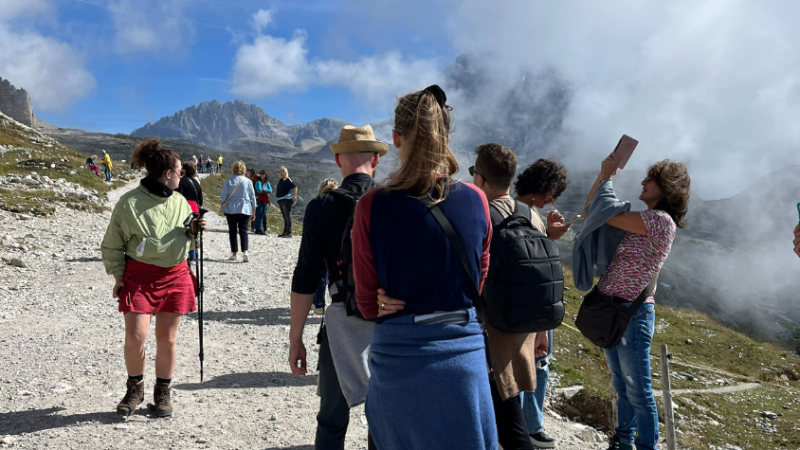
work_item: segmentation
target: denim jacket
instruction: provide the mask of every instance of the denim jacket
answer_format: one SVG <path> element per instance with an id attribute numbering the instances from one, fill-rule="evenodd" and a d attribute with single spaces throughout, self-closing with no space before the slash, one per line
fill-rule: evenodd
<path id="1" fill-rule="evenodd" d="M 254 188 L 252 182 L 243 175 L 233 175 L 224 182 L 220 195 L 220 205 L 228 201 L 224 211 L 227 214 L 239 214 L 252 215 L 256 207 L 256 200 Z M 243 181 L 237 190 L 236 187 L 240 181 Z"/>

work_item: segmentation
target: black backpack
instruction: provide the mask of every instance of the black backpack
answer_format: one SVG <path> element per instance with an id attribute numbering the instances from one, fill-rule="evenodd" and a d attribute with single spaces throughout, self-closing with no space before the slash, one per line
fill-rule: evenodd
<path id="1" fill-rule="evenodd" d="M 516 200 L 513 214 L 506 218 L 492 205 L 490 209 L 493 232 L 490 250 L 490 265 L 487 278 L 483 287 L 481 308 L 487 323 L 501 332 L 510 333 L 523 333 L 542 332 L 556 328 L 562 323 L 565 312 L 563 297 L 564 281 L 559 252 L 554 242 L 532 225 L 531 208 Z"/>
<path id="2" fill-rule="evenodd" d="M 354 220 L 355 209 L 360 196 L 356 197 L 351 192 L 341 189 L 332 189 L 329 193 L 340 199 L 349 211 L 349 216 L 342 234 L 339 257 L 334 268 L 329 268 L 329 290 L 333 302 L 340 302 L 344 304 L 348 316 L 354 316 L 364 319 L 357 305 L 355 297 L 355 285 L 353 273 L 352 248 L 351 236 Z"/>

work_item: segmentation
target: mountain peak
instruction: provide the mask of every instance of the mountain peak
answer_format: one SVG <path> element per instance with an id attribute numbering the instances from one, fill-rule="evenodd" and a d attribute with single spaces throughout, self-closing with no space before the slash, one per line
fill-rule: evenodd
<path id="1" fill-rule="evenodd" d="M 171 116 L 164 117 L 154 123 L 148 123 L 130 134 L 140 137 L 155 136 L 164 139 L 189 140 L 201 144 L 214 147 L 226 147 L 238 139 L 268 139 L 304 149 L 315 144 L 324 144 L 332 138 L 338 135 L 341 128 L 349 123 L 340 119 L 326 118 L 311 121 L 304 125 L 287 126 L 285 123 L 270 116 L 259 106 L 247 103 L 240 98 L 223 104 L 216 100 L 206 101 L 177 112 Z"/>

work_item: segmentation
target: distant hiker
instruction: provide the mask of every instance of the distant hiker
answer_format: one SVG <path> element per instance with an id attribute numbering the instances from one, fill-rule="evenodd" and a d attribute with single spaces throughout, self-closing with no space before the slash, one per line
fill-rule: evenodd
<path id="1" fill-rule="evenodd" d="M 208 157 L 206 163 L 206 173 L 212 174 L 212 164 L 211 157 Z"/>
<path id="2" fill-rule="evenodd" d="M 196 167 L 198 163 L 198 160 L 196 156 L 194 155 L 192 155 L 192 162 L 195 166 Z"/>
<path id="3" fill-rule="evenodd" d="M 224 183 L 220 195 L 221 208 L 224 212 L 227 221 L 230 244 L 232 254 L 227 261 L 238 261 L 238 249 L 237 232 L 241 240 L 242 254 L 242 262 L 249 262 L 248 251 L 248 236 L 247 227 L 250 220 L 255 218 L 256 200 L 253 184 L 245 175 L 247 166 L 241 161 L 235 161 L 232 167 L 232 174 Z"/>
<path id="4" fill-rule="evenodd" d="M 196 172 L 194 164 L 190 161 L 187 161 L 182 164 L 180 183 L 176 191 L 185 197 L 193 212 L 198 214 L 199 208 L 203 206 L 203 195 L 201 186 L 198 180 L 195 178 Z M 191 249 L 187 261 L 192 262 L 196 260 L 196 249 Z"/>
<path id="5" fill-rule="evenodd" d="M 277 237 L 287 238 L 291 238 L 293 225 L 291 214 L 292 207 L 297 200 L 297 195 L 298 187 L 289 177 L 289 173 L 287 168 L 282 166 L 279 171 L 280 180 L 276 188 L 276 195 L 279 207 L 282 214 L 284 223 L 283 232 Z"/>
<path id="6" fill-rule="evenodd" d="M 515 200 L 523 202 L 530 207 L 537 223 L 541 225 L 542 221 L 537 210 L 555 202 L 565 190 L 568 184 L 567 170 L 561 163 L 550 159 L 539 159 L 532 164 L 519 175 L 515 184 L 516 195 Z M 543 426 L 545 397 L 549 378 L 549 359 L 552 355 L 553 343 L 553 331 L 549 330 L 546 334 L 547 338 L 547 353 L 537 352 L 536 363 L 536 387 L 534 391 L 523 391 L 520 396 L 523 414 L 530 438 L 534 446 L 538 448 L 555 448 L 557 442 L 554 438 L 546 434 Z M 554 240 L 558 240 L 568 231 L 571 225 L 565 223 L 564 218 L 556 209 L 547 214 L 546 235 Z"/>
<path id="7" fill-rule="evenodd" d="M 86 164 L 91 171 L 93 171 L 96 176 L 100 176 L 99 173 L 99 169 L 97 165 L 96 165 L 94 161 L 97 157 L 93 155 L 93 156 L 87 158 Z"/>
<path id="8" fill-rule="evenodd" d="M 584 299 L 584 305 L 611 302 L 626 308 L 635 308 L 634 303 L 641 305 L 633 314 L 618 344 L 604 351 L 613 376 L 613 386 L 618 395 L 618 420 L 611 449 L 633 450 L 634 440 L 637 450 L 655 450 L 658 439 L 658 414 L 651 383 L 650 349 L 653 337 L 655 320 L 654 299 L 658 274 L 670 251 L 677 228 L 684 228 L 691 188 L 691 180 L 684 164 L 663 160 L 650 166 L 642 183 L 643 189 L 639 198 L 649 208 L 641 212 L 630 212 L 630 203 L 618 201 L 614 193 L 611 181 L 618 167 L 617 156 L 613 153 L 602 162 L 600 173 L 589 193 L 586 203 L 584 227 L 576 238 L 573 256 L 576 287 L 583 290 L 590 288 L 594 274 L 591 265 L 596 265 L 601 276 L 598 283 Z M 585 315 L 582 307 L 575 324 L 585 335 L 595 327 L 601 331 L 610 324 L 591 322 L 592 315 Z"/>
<path id="9" fill-rule="evenodd" d="M 520 400 L 521 391 L 534 391 L 536 387 L 536 372 L 535 359 L 538 354 L 545 354 L 547 350 L 546 333 L 506 333 L 492 327 L 489 321 L 485 321 L 493 370 L 490 383 L 499 443 L 506 450 L 530 450 L 534 448 L 526 427 Z M 474 166 L 469 168 L 474 184 L 484 192 L 489 203 L 493 234 L 492 245 L 506 243 L 498 240 L 498 229 L 512 214 L 525 218 L 517 228 L 517 235 L 521 235 L 523 226 L 545 233 L 545 228 L 540 218 L 532 213 L 527 205 L 516 201 L 510 195 L 510 189 L 517 167 L 516 156 L 511 150 L 498 144 L 483 144 L 474 150 L 477 155 Z M 510 301 L 507 295 L 488 296 L 484 289 L 482 301 L 485 306 L 494 301 L 497 309 L 503 303 Z M 493 250 L 490 262 L 494 262 L 497 250 Z M 512 289 L 503 289 L 505 295 Z M 521 284 L 531 280 L 519 280 Z M 522 269 L 514 268 L 516 274 Z"/>
<path id="10" fill-rule="evenodd" d="M 201 154 L 198 159 L 197 170 L 198 168 L 198 173 L 203 173 L 204 171 L 204 162 L 202 154 Z"/>
<path id="11" fill-rule="evenodd" d="M 269 194 L 272 193 L 272 189 L 267 172 L 265 170 L 261 170 L 257 178 L 255 185 L 255 189 L 257 200 L 256 221 L 256 234 L 265 235 L 267 222 L 266 217 L 270 203 Z"/>
<path id="12" fill-rule="evenodd" d="M 113 169 L 113 165 L 109 154 L 104 150 L 102 150 L 103 156 L 103 161 L 102 163 L 104 167 L 105 179 L 106 182 L 110 182 L 113 175 L 112 171 Z"/>
<path id="13" fill-rule="evenodd" d="M 323 315 L 326 299 L 326 293 L 328 282 L 328 272 L 326 268 L 322 272 L 322 278 L 314 298 L 314 315 Z M 338 184 L 334 179 L 328 178 L 321 182 L 318 188 L 318 195 L 321 195 L 338 188 Z"/>
<path id="14" fill-rule="evenodd" d="M 794 247 L 794 251 L 799 257 L 800 255 L 800 224 L 798 224 L 794 230 L 794 238 L 793 243 Z"/>
<path id="15" fill-rule="evenodd" d="M 347 126 L 341 130 L 338 143 L 330 146 L 343 177 L 342 187 L 325 192 L 309 202 L 306 210 L 299 255 L 292 281 L 289 363 L 293 375 L 307 374 L 306 350 L 303 341 L 303 332 L 311 305 L 324 271 L 329 270 L 332 303 L 325 313 L 324 321 L 317 338 L 319 346 L 318 368 L 320 405 L 315 441 L 315 450 L 343 450 L 350 417 L 350 408 L 364 402 L 369 384 L 368 355 L 374 324 L 355 315 L 355 288 L 352 278 L 352 256 L 350 238 L 356 202 L 375 185 L 371 175 L 380 158 L 388 152 L 388 145 L 375 139 L 372 128 L 368 125 L 361 128 Z M 374 450 L 375 446 L 370 435 L 368 439 L 368 449 Z M 387 410 L 387 421 L 395 415 Z"/>
<path id="16" fill-rule="evenodd" d="M 222 173 L 223 164 L 223 160 L 224 160 L 221 154 L 219 154 L 216 161 L 217 163 L 217 173 L 220 174 Z"/>
<path id="17" fill-rule="evenodd" d="M 358 308 L 366 319 L 376 319 L 370 350 L 370 381 L 366 415 L 378 449 L 496 449 L 498 440 L 489 382 L 483 332 L 473 305 L 488 271 L 490 242 L 492 234 L 488 204 L 485 195 L 473 185 L 459 182 L 452 177 L 458 170 L 457 162 L 449 147 L 450 107 L 442 90 L 435 85 L 398 99 L 395 111 L 393 143 L 399 150 L 400 167 L 377 189 L 365 194 L 358 203 L 352 235 L 354 275 Z M 445 219 L 456 235 L 445 232 Z"/>
<path id="18" fill-rule="evenodd" d="M 254 187 L 254 190 L 257 180 L 257 178 L 255 170 L 251 168 L 248 168 L 245 176 L 250 180 Z M 254 232 L 256 231 L 256 215 L 257 207 L 256 207 L 249 223 L 249 229 Z"/>
<path id="19" fill-rule="evenodd" d="M 206 226 L 205 219 L 192 219 L 192 210 L 183 197 L 172 192 L 179 187 L 181 165 L 179 156 L 171 150 L 163 149 L 158 139 L 149 139 L 139 144 L 132 157 L 136 169 L 146 167 L 148 175 L 141 182 L 140 186 L 123 195 L 115 206 L 101 246 L 105 271 L 116 278 L 112 296 L 119 299 L 119 311 L 125 314 L 125 339 L 124 354 L 128 377 L 126 394 L 117 407 L 117 414 L 131 415 L 144 398 L 145 343 L 153 314 L 157 317 L 155 327 L 157 349 L 155 363 L 156 380 L 152 412 L 158 417 L 170 416 L 173 410 L 170 400 L 170 385 L 176 362 L 176 342 L 181 315 L 196 310 L 194 277 L 185 260 L 196 233 Z"/>

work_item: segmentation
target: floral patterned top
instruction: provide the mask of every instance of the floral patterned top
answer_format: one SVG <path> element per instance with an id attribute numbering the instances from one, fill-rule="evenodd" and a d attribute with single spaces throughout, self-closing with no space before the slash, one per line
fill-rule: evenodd
<path id="1" fill-rule="evenodd" d="M 606 295 L 620 297 L 632 301 L 636 299 L 659 271 L 669 254 L 676 232 L 676 224 L 667 212 L 659 210 L 648 210 L 640 212 L 647 232 L 646 236 L 628 232 L 618 247 L 606 274 L 602 276 L 598 284 L 600 292 Z M 655 289 L 653 293 L 645 303 L 654 303 Z"/>

